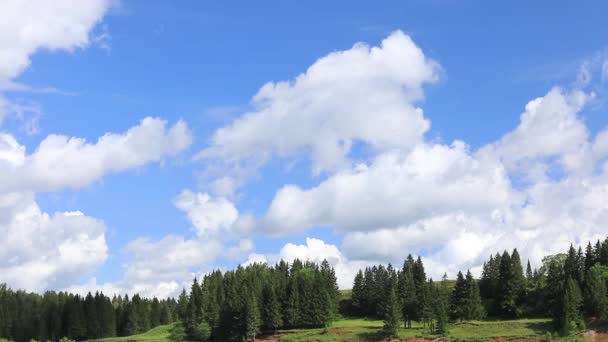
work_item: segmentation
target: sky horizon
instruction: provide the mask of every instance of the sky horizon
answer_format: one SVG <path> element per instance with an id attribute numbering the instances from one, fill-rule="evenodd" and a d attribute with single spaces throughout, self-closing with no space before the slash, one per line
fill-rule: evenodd
<path id="1" fill-rule="evenodd" d="M 0 283 L 28 291 L 67 290 L 76 292 L 133 293 L 160 297 L 175 296 L 196 277 L 215 269 L 227 270 L 246 263 L 296 259 L 328 260 L 336 270 L 340 288 L 350 288 L 356 271 L 369 265 L 389 262 L 398 268 L 409 253 L 423 258 L 428 276 L 435 279 L 469 269 L 478 277 L 483 263 L 492 254 L 515 248 L 537 268 L 543 256 L 565 251 L 571 243 L 582 246 L 608 236 L 608 26 L 604 22 L 608 4 L 597 1 L 576 4 L 544 1 L 489 4 L 480 1 L 344 2 L 265 2 L 247 3 L 186 1 L 177 3 L 107 0 L 42 2 L 9 0 L 0 4 L 0 274 Z"/>

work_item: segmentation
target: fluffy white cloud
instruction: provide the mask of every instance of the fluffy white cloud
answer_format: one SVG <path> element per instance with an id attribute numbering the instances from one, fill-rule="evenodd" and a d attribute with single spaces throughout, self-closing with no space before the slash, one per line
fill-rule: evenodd
<path id="1" fill-rule="evenodd" d="M 565 167 L 570 171 L 590 166 L 589 161 L 584 159 L 590 157 L 585 150 L 588 143 L 588 130 L 578 114 L 592 96 L 581 91 L 566 92 L 558 88 L 554 88 L 544 96 L 530 101 L 525 108 L 525 112 L 521 114 L 519 125 L 512 131 L 503 136 L 500 140 L 483 148 L 481 152 L 500 158 L 509 170 L 527 173 L 537 178 L 545 176 L 544 168 L 540 168 L 541 174 L 532 174 L 547 162 L 547 158 L 553 157 L 558 158 L 561 167 Z"/>
<path id="2" fill-rule="evenodd" d="M 35 200 L 35 192 L 41 191 L 60 190 L 67 187 L 77 188 L 85 186 L 111 172 L 117 172 L 140 166 L 172 156 L 187 148 L 191 141 L 190 131 L 185 123 L 181 121 L 169 128 L 161 119 L 146 118 L 138 125 L 121 134 L 106 134 L 94 144 L 89 144 L 83 139 L 52 135 L 44 139 L 32 154 L 27 154 L 25 148 L 10 134 L 0 132 L 0 233 L 0 282 L 6 282 L 13 287 L 39 291 L 45 289 L 65 286 L 93 273 L 107 258 L 107 249 L 104 224 L 99 220 L 86 216 L 79 211 L 49 214 L 42 211 Z M 140 255 L 144 254 L 145 244 L 140 241 L 132 246 Z M 130 269 L 129 276 L 135 278 L 141 275 Z M 181 250 L 186 254 L 188 245 Z"/>
<path id="3" fill-rule="evenodd" d="M 229 230 L 238 219 L 238 211 L 235 207 L 232 202 L 222 197 L 212 197 L 206 193 L 195 193 L 189 190 L 184 190 L 178 195 L 174 201 L 175 206 L 181 210 L 185 211 L 195 230 L 199 236 L 206 236 L 213 235 L 221 231 Z"/>
<path id="4" fill-rule="evenodd" d="M 156 162 L 175 155 L 188 147 L 192 141 L 190 130 L 185 122 L 179 121 L 171 127 L 167 127 L 167 122 L 161 119 L 148 117 L 122 134 L 107 133 L 94 144 L 88 143 L 85 139 L 58 135 L 48 135 L 33 153 L 27 154 L 24 146 L 18 144 L 14 137 L 5 133 L 0 133 L 0 173 L 4 174 L 0 181 L 0 192 L 19 191 L 50 191 L 68 187 L 77 188 L 85 186 L 107 174 L 142 166 L 150 162 Z"/>
<path id="5" fill-rule="evenodd" d="M 218 129 L 212 137 L 210 146 L 201 152 L 199 157 L 211 161 L 222 161 L 232 166 L 239 166 L 243 163 L 259 165 L 275 155 L 282 157 L 292 156 L 303 151 L 310 151 L 315 173 L 349 166 L 348 156 L 353 142 L 360 141 L 370 145 L 374 151 L 386 151 L 394 148 L 407 149 L 419 142 L 431 124 L 423 116 L 422 109 L 414 104 L 423 98 L 422 86 L 438 79 L 439 65 L 425 56 L 422 51 L 409 37 L 397 30 L 381 42 L 380 47 L 371 47 L 363 43 L 358 43 L 348 50 L 334 52 L 320 59 L 292 81 L 265 84 L 253 98 L 253 111 L 245 114 L 228 126 Z"/>
<path id="6" fill-rule="evenodd" d="M 459 210 L 483 214 L 511 205 L 515 197 L 504 168 L 490 159 L 481 159 L 471 155 L 463 143 L 456 142 L 450 146 L 434 144 L 418 144 L 410 153 L 390 152 L 379 155 L 370 165 L 362 164 L 350 170 L 338 172 L 312 189 L 304 190 L 291 184 L 278 191 L 271 204 L 263 225 L 279 232 L 298 230 L 317 225 L 331 225 L 343 230 L 370 230 L 401 225 Z"/>
<path id="7" fill-rule="evenodd" d="M 0 2 L 0 78 L 9 79 L 16 77 L 30 65 L 30 56 L 39 49 L 60 50 L 72 51 L 73 49 L 86 47 L 89 43 L 89 32 L 104 16 L 110 5 L 111 0 L 93 0 L 84 2 L 76 0 L 37 1 L 33 0 L 8 0 Z"/>
<path id="8" fill-rule="evenodd" d="M 105 227 L 102 221 L 83 215 L 79 212 L 66 212 L 50 215 L 42 211 L 35 202 L 32 193 L 13 193 L 11 194 L 0 194 L 0 236 L 4 237 L 0 241 L 0 282 L 5 282 L 15 287 L 38 291 L 52 287 L 63 286 L 81 277 L 92 274 L 100 264 L 104 262 L 107 256 L 107 248 L 105 238 Z"/>
<path id="9" fill-rule="evenodd" d="M 571 243 L 580 244 L 603 237 L 608 216 L 608 207 L 604 201 L 608 196 L 608 168 L 603 164 L 608 153 L 608 133 L 602 131 L 592 139 L 579 114 L 591 95 L 576 91 L 568 92 L 555 88 L 542 97 L 531 101 L 522 115 L 520 125 L 497 141 L 472 152 L 461 142 L 445 145 L 421 142 L 409 151 L 392 151 L 379 154 L 372 162 L 335 173 L 315 187 L 305 190 L 289 184 L 278 191 L 260 225 L 281 232 L 303 230 L 312 226 L 332 226 L 346 232 L 343 243 L 343 256 L 351 260 L 380 260 L 400 263 L 407 254 L 423 255 L 428 264 L 429 274 L 437 278 L 446 272 L 451 275 L 468 268 L 478 273 L 483 262 L 491 253 L 517 247 L 524 258 L 528 258 L 537 266 L 543 256 L 563 251 Z M 521 172 L 532 175 L 530 183 L 516 187 L 509 180 Z M 308 246 L 289 246 L 289 251 L 309 250 Z M 558 168 L 559 177 L 548 175 L 550 168 Z"/>

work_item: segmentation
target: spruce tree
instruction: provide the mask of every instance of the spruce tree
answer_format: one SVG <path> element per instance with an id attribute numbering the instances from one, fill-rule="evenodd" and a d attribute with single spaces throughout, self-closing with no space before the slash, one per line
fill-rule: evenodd
<path id="1" fill-rule="evenodd" d="M 450 303 L 450 315 L 452 319 L 457 320 L 461 320 L 466 319 L 465 314 L 467 303 L 467 285 L 464 278 L 462 272 L 458 272 L 456 282 L 454 288 L 452 292 Z"/>
<path id="2" fill-rule="evenodd" d="M 246 336 L 248 340 L 255 341 L 256 336 L 259 332 L 261 324 L 261 320 L 260 313 L 255 295 L 251 294 L 247 297 L 245 307 L 245 316 Z"/>
<path id="3" fill-rule="evenodd" d="M 517 313 L 516 296 L 516 285 L 512 262 L 508 252 L 506 250 L 501 257 L 499 272 L 498 292 L 497 296 L 499 313 L 501 316 L 510 318 L 515 317 Z"/>
<path id="4" fill-rule="evenodd" d="M 276 332 L 277 329 L 282 326 L 283 323 L 281 315 L 281 308 L 275 290 L 272 285 L 268 285 L 264 288 L 263 297 L 263 324 L 265 328 Z"/>
<path id="5" fill-rule="evenodd" d="M 465 319 L 470 320 L 477 320 L 482 319 L 485 315 L 485 310 L 482 304 L 480 296 L 478 284 L 473 277 L 470 271 L 467 271 L 465 281 L 467 292 L 466 298 L 467 298 L 466 304 Z"/>
<path id="6" fill-rule="evenodd" d="M 390 288 L 389 294 L 386 300 L 386 305 L 385 309 L 386 311 L 384 321 L 384 331 L 387 336 L 392 337 L 398 337 L 398 329 L 400 324 L 401 318 L 400 309 L 398 300 L 394 286 Z"/>
<path id="7" fill-rule="evenodd" d="M 596 263 L 596 255 L 593 248 L 590 241 L 589 243 L 588 241 L 585 252 L 585 273 L 587 273 L 592 266 Z"/>
<path id="8" fill-rule="evenodd" d="M 363 271 L 359 270 L 354 279 L 351 297 L 352 299 L 353 313 L 358 316 L 360 316 L 363 314 L 364 304 L 364 296 Z"/>
<path id="9" fill-rule="evenodd" d="M 569 276 L 568 278 L 564 293 L 562 312 L 562 332 L 564 335 L 568 335 L 572 333 L 584 329 L 584 324 L 581 313 L 582 296 L 577 282 Z"/>
<path id="10" fill-rule="evenodd" d="M 585 307 L 587 314 L 597 318 L 605 319 L 608 312 L 608 294 L 606 285 L 606 281 L 603 276 L 604 267 L 598 264 L 599 265 L 592 266 L 586 273 L 584 297 L 585 303 Z"/>

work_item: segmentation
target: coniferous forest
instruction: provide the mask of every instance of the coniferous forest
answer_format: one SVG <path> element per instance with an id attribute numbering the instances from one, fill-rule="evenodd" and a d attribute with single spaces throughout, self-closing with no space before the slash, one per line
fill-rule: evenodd
<path id="1" fill-rule="evenodd" d="M 385 336 L 397 336 L 399 327 L 412 328 L 412 321 L 420 322 L 436 335 L 448 334 L 449 323 L 474 320 L 550 317 L 556 332 L 565 335 L 585 329 L 585 321 L 604 322 L 608 319 L 608 239 L 577 249 L 572 245 L 566 253 L 544 257 L 541 267 L 532 269 L 529 262 L 523 263 L 517 250 L 494 254 L 484 263 L 481 279 L 475 279 L 470 271 L 460 272 L 450 281 L 446 274 L 438 282 L 427 277 L 422 259 L 408 255 L 401 268 L 379 265 L 360 270 L 355 276 L 351 299 L 340 299 L 335 271 L 326 260 L 320 264 L 296 259 L 290 263 L 282 261 L 273 266 L 254 264 L 224 272 L 218 270 L 194 280 L 189 290 L 184 289 L 177 299 L 142 298 L 138 295 L 108 297 L 101 293 L 89 294 L 84 297 L 63 292 L 47 292 L 42 295 L 11 290 L 4 285 L 0 286 L 0 337 L 15 341 L 56 341 L 64 337 L 75 340 L 81 340 L 137 334 L 159 325 L 178 322 L 171 331 L 171 338 L 176 341 L 232 341 L 253 340 L 261 333 L 273 333 L 280 329 L 328 327 L 338 316 L 357 316 L 383 320 Z"/>
<path id="2" fill-rule="evenodd" d="M 508 319 L 542 317 L 551 317 L 554 329 L 562 335 L 568 335 L 574 332 L 584 330 L 586 318 L 596 323 L 608 320 L 608 239 L 602 242 L 598 241 L 593 245 L 589 242 L 584 250 L 571 245 L 567 253 L 544 257 L 541 268 L 533 269 L 528 261 L 524 267 L 517 249 L 490 256 L 484 264 L 480 280 L 474 279 L 471 273 L 458 273 L 455 281 L 449 281 L 446 274 L 439 282 L 427 279 L 423 263 L 419 256 L 416 260 L 409 254 L 401 269 L 396 269 L 391 265 L 379 265 L 360 270 L 355 277 L 352 292 L 352 300 L 347 310 L 349 314 L 385 320 L 385 328 L 389 335 L 396 335 L 396 321 L 406 328 L 411 327 L 411 321 L 421 322 L 437 333 L 442 334 L 446 332 L 448 322 L 482 319 L 488 317 L 496 319 Z"/>

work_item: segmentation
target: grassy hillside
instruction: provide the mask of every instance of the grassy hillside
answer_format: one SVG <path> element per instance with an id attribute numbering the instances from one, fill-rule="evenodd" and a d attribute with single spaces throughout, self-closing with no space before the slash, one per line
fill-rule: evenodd
<path id="1" fill-rule="evenodd" d="M 136 335 L 121 337 L 107 338 L 95 340 L 91 340 L 88 342 L 133 342 L 137 341 L 148 342 L 165 342 L 170 341 L 169 339 L 170 331 L 173 325 L 163 325 L 154 328 L 144 333 Z"/>
<path id="2" fill-rule="evenodd" d="M 550 319 L 523 319 L 521 320 L 468 322 L 458 323 L 450 325 L 449 338 L 453 340 L 474 341 L 523 339 L 542 340 L 550 330 L 551 326 Z M 370 340 L 374 341 L 383 339 L 382 328 L 383 322 L 379 320 L 353 319 L 336 321 L 329 329 L 292 330 L 282 331 L 278 341 L 287 342 L 320 341 L 365 341 Z M 413 329 L 400 329 L 399 335 L 402 339 L 421 338 L 431 338 L 438 337 L 431 334 L 419 324 L 414 323 Z"/>
<path id="3" fill-rule="evenodd" d="M 492 321 L 473 321 L 450 324 L 448 337 L 450 341 L 543 341 L 551 329 L 551 323 L 549 319 L 522 319 L 518 320 Z M 303 342 L 308 341 L 331 342 L 343 341 L 347 342 L 362 341 L 377 341 L 385 339 L 382 332 L 383 322 L 380 320 L 354 319 L 344 319 L 333 323 L 328 329 L 300 329 L 282 330 L 275 336 L 260 336 L 258 341 L 269 342 L 273 341 L 282 342 Z M 166 325 L 157 327 L 145 333 L 133 336 L 101 339 L 89 342 L 168 342 L 172 325 Z M 399 333 L 402 340 L 421 338 L 431 339 L 437 337 L 431 334 L 419 324 L 414 321 L 412 329 L 400 329 Z M 584 341 L 583 337 L 570 338 L 563 339 L 555 339 L 555 341 Z M 604 340 L 600 338 L 596 341 Z"/>

